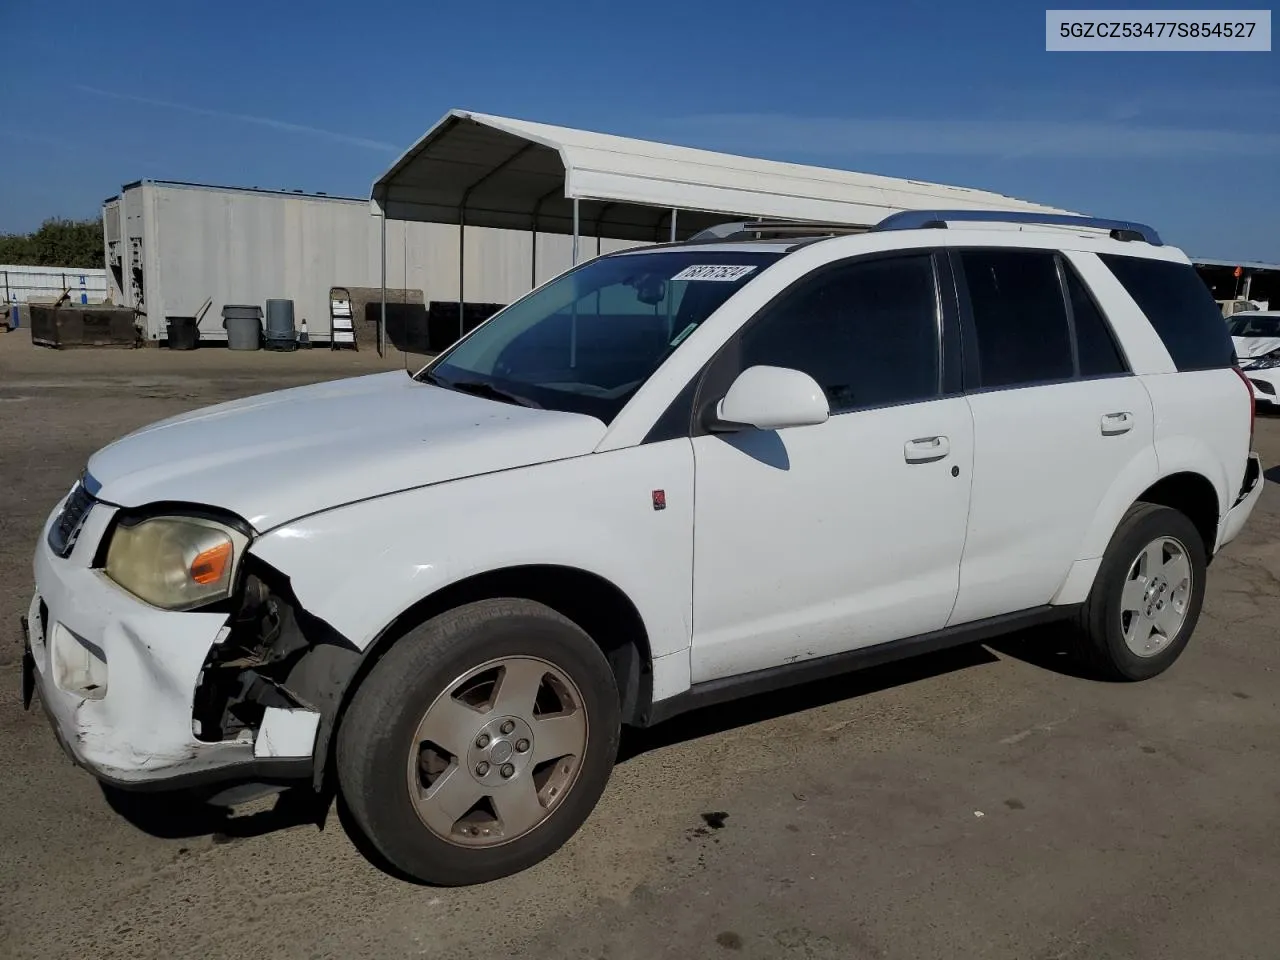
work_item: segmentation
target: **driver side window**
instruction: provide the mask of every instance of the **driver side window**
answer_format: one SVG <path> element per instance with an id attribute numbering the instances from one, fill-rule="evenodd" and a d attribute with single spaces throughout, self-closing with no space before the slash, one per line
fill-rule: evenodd
<path id="1" fill-rule="evenodd" d="M 813 377 L 824 390 L 833 414 L 864 408 L 928 400 L 940 395 L 940 328 L 935 277 L 931 255 L 922 253 L 843 262 L 822 268 L 797 283 L 761 312 L 743 331 L 740 342 L 741 370 L 758 364 L 799 369 Z"/>

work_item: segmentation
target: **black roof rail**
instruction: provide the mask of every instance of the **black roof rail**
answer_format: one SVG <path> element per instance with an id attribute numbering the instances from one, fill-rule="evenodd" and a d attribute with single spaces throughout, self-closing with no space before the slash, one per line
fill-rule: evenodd
<path id="1" fill-rule="evenodd" d="M 1154 246 L 1164 245 L 1156 231 L 1148 225 L 1134 222 L 1075 215 L 1045 214 L 1017 211 L 981 210 L 908 210 L 891 215 L 880 221 L 873 229 L 877 231 L 937 228 L 946 228 L 948 221 L 1031 224 L 1090 228 L 1108 231 L 1113 239 L 1125 241 L 1144 241 Z"/>
<path id="2" fill-rule="evenodd" d="M 691 237 L 685 242 L 698 242 L 734 241 L 746 239 L 756 239 L 798 237 L 818 237 L 867 232 L 871 227 L 844 223 L 791 220 L 777 220 L 757 219 L 723 223 L 704 229 Z"/>

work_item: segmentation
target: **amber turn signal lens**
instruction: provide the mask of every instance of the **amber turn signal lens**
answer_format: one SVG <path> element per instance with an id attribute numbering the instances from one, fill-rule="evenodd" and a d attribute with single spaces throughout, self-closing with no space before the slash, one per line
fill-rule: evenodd
<path id="1" fill-rule="evenodd" d="M 104 567 L 105 574 L 124 589 L 145 602 L 165 610 L 187 610 L 227 597 L 230 593 L 239 554 L 247 545 L 247 538 L 235 529 L 209 519 L 179 516 L 160 516 L 128 522 L 128 518 L 118 524 L 112 534 Z"/>
<path id="2" fill-rule="evenodd" d="M 223 579 L 233 554 L 232 544 L 228 541 L 220 544 L 197 555 L 192 562 L 190 569 L 190 576 L 194 582 L 204 585 L 218 583 Z"/>

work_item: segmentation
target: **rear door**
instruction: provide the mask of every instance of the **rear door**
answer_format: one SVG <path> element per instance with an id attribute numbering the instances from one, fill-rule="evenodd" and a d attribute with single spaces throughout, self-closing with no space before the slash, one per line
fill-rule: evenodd
<path id="1" fill-rule="evenodd" d="M 1101 310 L 1070 264 L 1052 250 L 982 248 L 954 250 L 951 255 L 960 297 L 967 395 L 974 422 L 974 477 L 958 599 L 949 623 L 958 624 L 1048 604 L 1064 583 L 1101 501 L 1122 472 L 1135 469 L 1155 475 L 1152 406 L 1144 386 L 1132 373 Z"/>

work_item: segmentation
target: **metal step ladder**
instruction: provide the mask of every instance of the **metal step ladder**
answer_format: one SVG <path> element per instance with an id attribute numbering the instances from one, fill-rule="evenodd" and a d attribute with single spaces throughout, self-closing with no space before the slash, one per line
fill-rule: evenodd
<path id="1" fill-rule="evenodd" d="M 350 294 L 346 288 L 334 287 L 331 291 L 331 333 L 330 346 L 331 350 L 349 347 L 358 350 L 355 334 Z"/>

